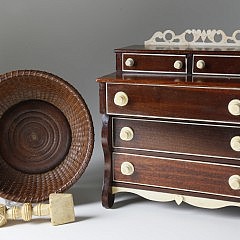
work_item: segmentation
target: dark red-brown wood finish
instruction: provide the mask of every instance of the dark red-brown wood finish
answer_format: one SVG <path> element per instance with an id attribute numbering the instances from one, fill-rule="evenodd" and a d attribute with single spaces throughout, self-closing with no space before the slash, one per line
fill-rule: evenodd
<path id="1" fill-rule="evenodd" d="M 232 189 L 229 185 L 228 180 L 232 175 L 240 175 L 240 152 L 233 149 L 230 141 L 236 136 L 240 136 L 240 115 L 230 113 L 229 104 L 232 100 L 240 99 L 240 48 L 223 48 L 147 47 L 134 45 L 116 50 L 116 72 L 102 77 L 98 79 L 100 91 L 100 111 L 103 115 L 102 141 L 105 159 L 105 173 L 102 199 L 103 205 L 108 208 L 112 206 L 114 199 L 111 187 L 120 187 L 137 189 L 230 201 L 240 202 L 240 192 Z M 123 174 L 121 168 L 122 162 L 130 162 L 134 167 L 134 172 L 129 175 Z M 127 102 L 120 107 L 115 101 L 115 95 L 120 92 L 127 94 Z M 123 127 L 129 127 L 133 133 L 132 139 L 126 141 L 120 137 Z M 180 65 L 175 65 L 175 61 L 180 61 Z"/>
<path id="2" fill-rule="evenodd" d="M 168 189 L 184 190 L 195 193 L 198 192 L 211 194 L 218 198 L 217 194 L 227 197 L 237 197 L 235 201 L 240 201 L 240 192 L 231 189 L 228 184 L 228 180 L 231 175 L 240 174 L 240 169 L 219 164 L 218 165 L 200 162 L 193 162 L 182 159 L 168 159 L 149 156 L 113 153 L 114 171 L 114 181 L 142 185 L 161 187 Z M 131 162 L 134 166 L 135 170 L 132 175 L 128 176 L 121 173 L 121 164 L 126 161 Z"/>
<path id="3" fill-rule="evenodd" d="M 208 88 L 179 86 L 166 86 L 150 85 L 132 84 L 107 84 L 107 94 L 109 101 L 107 101 L 107 114 L 124 115 L 167 118 L 184 119 L 209 120 L 220 121 L 239 122 L 239 116 L 231 115 L 228 111 L 228 105 L 231 100 L 240 98 L 240 92 L 238 89 L 229 91 L 219 88 Z M 115 94 L 121 91 L 127 93 L 129 103 L 125 106 L 117 106 L 113 101 Z"/>
<path id="4" fill-rule="evenodd" d="M 230 145 L 230 142 L 233 137 L 240 134 L 240 126 L 236 126 L 204 124 L 175 121 L 165 121 L 153 119 L 146 119 L 114 118 L 113 123 L 113 146 L 115 149 L 122 148 L 126 149 L 143 150 L 173 153 L 181 153 L 191 155 L 214 156 L 214 158 L 220 162 L 228 163 L 228 158 L 235 159 L 235 164 L 240 166 L 239 157 L 240 159 L 240 152 L 233 150 Z M 134 138 L 130 141 L 124 141 L 119 137 L 122 128 L 128 126 L 134 131 Z M 225 159 L 221 161 L 222 157 Z"/>
<path id="5" fill-rule="evenodd" d="M 114 196 L 112 193 L 113 173 L 112 168 L 113 170 L 112 163 L 112 146 L 111 142 L 112 142 L 111 132 L 112 128 L 111 119 L 108 115 L 103 115 L 102 118 L 103 127 L 102 128 L 102 145 L 104 153 L 105 162 L 104 167 L 104 183 L 102 193 L 102 203 L 104 207 L 109 208 L 113 205 L 114 201 Z"/>

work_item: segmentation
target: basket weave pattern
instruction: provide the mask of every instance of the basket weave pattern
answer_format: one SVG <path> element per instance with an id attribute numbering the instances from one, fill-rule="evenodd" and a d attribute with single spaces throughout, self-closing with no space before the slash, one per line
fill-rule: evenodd
<path id="1" fill-rule="evenodd" d="M 55 192 L 61 192 L 67 189 L 75 183 L 80 177 L 87 166 L 92 154 L 94 140 L 94 136 L 92 120 L 88 109 L 83 99 L 77 91 L 68 83 L 62 79 L 54 75 L 44 72 L 32 70 L 22 70 L 10 72 L 0 76 L 0 118 L 12 106 L 20 102 L 28 100 L 42 100 L 52 104 L 59 109 L 65 116 L 71 128 L 71 145 L 68 153 L 64 160 L 55 168 L 46 172 L 38 174 L 31 174 L 22 172 L 15 169 L 5 162 L 0 154 L 0 197 L 19 202 L 39 202 L 47 199 L 50 193 Z"/>

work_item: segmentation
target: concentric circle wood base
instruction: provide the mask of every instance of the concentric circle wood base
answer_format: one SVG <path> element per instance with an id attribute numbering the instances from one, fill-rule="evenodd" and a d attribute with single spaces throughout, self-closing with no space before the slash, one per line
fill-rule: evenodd
<path id="1" fill-rule="evenodd" d="M 42 173 L 51 170 L 61 163 L 67 154 L 71 143 L 71 130 L 68 122 L 66 118 L 60 110 L 48 102 L 39 100 L 27 100 L 14 105 L 4 113 L 0 121 L 0 154 L 7 163 L 17 170 L 27 173 Z"/>

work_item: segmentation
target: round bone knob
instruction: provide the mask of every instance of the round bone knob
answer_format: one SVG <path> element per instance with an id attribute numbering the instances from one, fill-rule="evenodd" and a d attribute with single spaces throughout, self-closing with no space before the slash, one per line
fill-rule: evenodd
<path id="1" fill-rule="evenodd" d="M 125 60 L 125 65 L 128 67 L 132 67 L 134 64 L 134 60 L 131 58 L 127 58 L 126 62 Z"/>
<path id="2" fill-rule="evenodd" d="M 230 101 L 228 105 L 228 110 L 232 115 L 236 116 L 240 115 L 240 100 L 238 99 L 234 99 Z"/>
<path id="3" fill-rule="evenodd" d="M 205 62 L 202 60 L 198 60 L 196 64 L 197 68 L 199 69 L 203 69 L 205 66 Z"/>
<path id="4" fill-rule="evenodd" d="M 238 175 L 233 175 L 229 178 L 228 182 L 230 186 L 233 190 L 239 190 L 240 188 L 240 176 Z"/>
<path id="5" fill-rule="evenodd" d="M 127 175 L 129 176 L 133 174 L 134 172 L 134 167 L 132 163 L 128 162 L 123 162 L 121 165 L 121 172 L 123 175 Z"/>
<path id="6" fill-rule="evenodd" d="M 122 92 L 117 92 L 114 97 L 114 101 L 115 105 L 119 106 L 123 106 L 127 105 L 128 101 L 128 97 L 126 93 Z"/>
<path id="7" fill-rule="evenodd" d="M 133 130 L 129 127 L 123 127 L 120 132 L 120 139 L 124 141 L 129 141 L 133 139 L 134 135 Z"/>
<path id="8" fill-rule="evenodd" d="M 232 138 L 230 144 L 231 148 L 235 151 L 240 151 L 240 136 L 236 136 Z"/>
<path id="9" fill-rule="evenodd" d="M 178 60 L 177 59 L 174 63 L 174 68 L 178 70 L 182 69 L 183 65 L 182 61 Z"/>

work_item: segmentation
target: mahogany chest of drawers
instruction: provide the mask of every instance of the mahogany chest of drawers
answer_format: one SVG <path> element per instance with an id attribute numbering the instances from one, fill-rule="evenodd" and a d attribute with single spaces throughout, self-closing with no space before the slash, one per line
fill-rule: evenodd
<path id="1" fill-rule="evenodd" d="M 116 72 L 97 79 L 100 91 L 100 111 L 103 116 L 102 140 L 105 162 L 104 182 L 102 196 L 102 205 L 108 208 L 112 206 L 114 201 L 114 195 L 119 192 L 132 192 L 151 200 L 162 201 L 175 201 L 179 204 L 183 201 L 196 206 L 208 208 L 217 208 L 231 205 L 240 206 L 240 48 L 222 48 L 178 47 L 131 46 L 126 48 L 116 49 Z"/>

